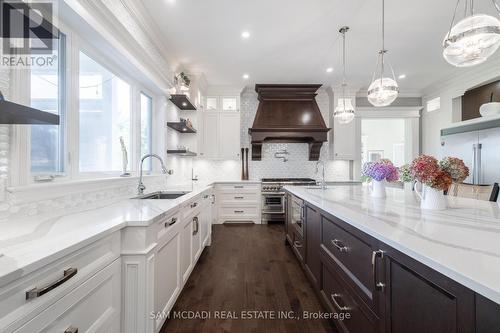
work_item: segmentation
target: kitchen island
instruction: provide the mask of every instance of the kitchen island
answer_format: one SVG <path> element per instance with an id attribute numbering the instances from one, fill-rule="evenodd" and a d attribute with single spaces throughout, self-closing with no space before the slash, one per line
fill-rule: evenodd
<path id="1" fill-rule="evenodd" d="M 327 307 L 336 312 L 351 312 L 353 320 L 339 323 L 342 330 L 353 332 L 491 332 L 493 327 L 499 327 L 500 303 L 500 204 L 453 197 L 448 197 L 448 209 L 443 211 L 425 211 L 420 209 L 419 201 L 414 192 L 391 188 L 387 188 L 387 199 L 378 199 L 370 197 L 368 187 L 363 185 L 342 186 L 332 186 L 327 189 L 296 187 L 285 187 L 288 194 L 287 241 L 300 260 L 309 278 Z"/>

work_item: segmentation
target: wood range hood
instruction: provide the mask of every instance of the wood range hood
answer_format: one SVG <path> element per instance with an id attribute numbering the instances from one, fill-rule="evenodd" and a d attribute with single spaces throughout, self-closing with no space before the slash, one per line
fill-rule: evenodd
<path id="1" fill-rule="evenodd" d="M 252 147 L 252 160 L 261 160 L 263 142 L 288 143 L 309 143 L 309 161 L 318 161 L 323 142 L 327 142 L 327 135 L 330 130 L 326 125 L 318 105 L 315 99 L 316 93 L 322 84 L 256 84 L 255 89 L 258 94 L 259 104 L 253 125 L 249 130 Z"/>

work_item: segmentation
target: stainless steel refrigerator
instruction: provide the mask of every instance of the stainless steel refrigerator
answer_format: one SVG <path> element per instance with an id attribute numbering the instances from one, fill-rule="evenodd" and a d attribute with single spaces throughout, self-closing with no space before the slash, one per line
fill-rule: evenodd
<path id="1" fill-rule="evenodd" d="M 470 176 L 464 181 L 467 183 L 489 185 L 496 183 L 500 183 L 500 121 L 471 124 L 441 130 L 441 139 L 442 157 L 448 156 L 461 158 L 469 168 L 470 172 Z"/>

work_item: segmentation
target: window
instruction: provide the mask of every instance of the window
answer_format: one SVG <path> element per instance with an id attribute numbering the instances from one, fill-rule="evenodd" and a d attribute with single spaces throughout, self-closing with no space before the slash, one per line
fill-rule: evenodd
<path id="1" fill-rule="evenodd" d="M 147 154 L 152 152 L 152 98 L 142 92 L 140 96 L 141 120 L 141 133 L 140 144 L 141 142 L 140 153 L 141 157 Z M 144 170 L 152 171 L 151 159 L 146 159 L 144 166 Z"/>
<path id="2" fill-rule="evenodd" d="M 130 157 L 131 123 L 130 119 L 131 111 L 131 90 L 129 85 L 84 53 L 80 51 L 79 72 L 79 96 L 80 100 L 79 117 L 79 172 L 101 172 L 122 171 L 123 157 L 120 139 L 122 137 Z"/>
<path id="3" fill-rule="evenodd" d="M 431 100 L 427 101 L 427 112 L 431 112 L 436 111 L 440 109 L 440 97 L 438 97 Z"/>
<path id="4" fill-rule="evenodd" d="M 60 125 L 31 125 L 31 172 L 35 174 L 55 174 L 65 172 L 65 113 L 66 115 L 65 98 L 65 36 L 61 33 L 58 43 L 54 43 L 55 47 L 53 52 L 57 60 L 53 62 L 53 66 L 49 67 L 32 68 L 30 76 L 31 94 L 31 106 L 38 109 L 60 115 Z"/>

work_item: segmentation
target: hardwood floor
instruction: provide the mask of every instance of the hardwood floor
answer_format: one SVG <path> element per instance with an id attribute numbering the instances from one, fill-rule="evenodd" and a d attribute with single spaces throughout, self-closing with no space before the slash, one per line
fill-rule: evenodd
<path id="1" fill-rule="evenodd" d="M 327 320 L 315 319 L 294 319 L 302 316 L 304 311 L 319 313 L 324 311 L 298 262 L 284 242 L 283 225 L 251 225 L 213 225 L 212 246 L 206 248 L 175 305 L 170 317 L 162 328 L 162 333 L 183 332 L 298 332 L 335 332 L 332 324 Z M 183 312 L 186 317 L 190 313 L 181 311 L 193 311 L 191 315 L 198 314 L 211 315 L 208 319 L 195 318 L 191 319 L 181 319 L 172 317 Z M 293 319 L 263 319 L 262 316 L 277 316 L 280 311 L 286 312 L 293 311 Z M 243 319 L 242 311 L 246 314 L 259 315 L 261 319 Z M 237 319 L 221 318 L 222 314 L 235 316 Z"/>

